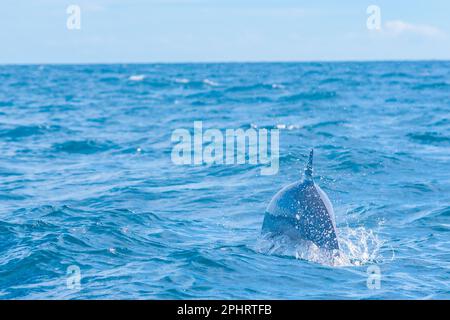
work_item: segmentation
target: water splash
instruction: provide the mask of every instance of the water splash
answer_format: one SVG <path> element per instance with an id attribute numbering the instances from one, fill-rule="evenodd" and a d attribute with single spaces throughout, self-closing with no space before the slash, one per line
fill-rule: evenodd
<path id="1" fill-rule="evenodd" d="M 339 228 L 339 235 L 338 235 L 340 246 L 340 251 L 342 259 L 343 260 L 339 261 L 341 266 L 353 265 L 357 266 L 379 262 L 383 258 L 381 254 L 381 250 L 385 244 L 385 242 L 379 238 L 377 234 L 373 230 L 369 230 L 363 227 L 352 228 L 348 227 Z"/>
<path id="2" fill-rule="evenodd" d="M 293 240 L 286 236 L 261 236 L 256 245 L 256 251 L 265 254 L 291 257 L 333 267 L 359 266 L 378 262 L 382 257 L 380 251 L 384 243 L 378 237 L 372 230 L 368 230 L 363 227 L 353 228 L 345 227 L 339 229 L 338 237 L 340 246 L 340 250 L 335 250 L 331 251 L 319 247 L 310 241 L 304 240 L 294 242 Z"/>

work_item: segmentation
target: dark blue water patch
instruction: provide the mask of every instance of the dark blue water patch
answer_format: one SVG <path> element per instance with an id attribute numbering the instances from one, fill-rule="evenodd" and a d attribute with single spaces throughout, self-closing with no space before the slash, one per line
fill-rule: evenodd
<path id="1" fill-rule="evenodd" d="M 169 257 L 174 259 L 183 261 L 186 265 L 192 267 L 196 269 L 200 272 L 204 271 L 207 272 L 218 272 L 216 271 L 225 272 L 233 272 L 234 270 L 223 263 L 219 261 L 217 261 L 212 257 L 208 257 L 209 255 L 207 251 L 201 251 L 197 249 L 191 249 L 187 250 L 176 252 L 170 255 Z"/>
<path id="2" fill-rule="evenodd" d="M 324 100 L 331 100 L 336 98 L 337 97 L 337 93 L 333 91 L 313 91 L 311 92 L 307 92 L 290 95 L 280 97 L 278 100 L 281 102 L 286 102 L 295 103 L 295 102 L 307 100 L 307 101 Z"/>
<path id="3" fill-rule="evenodd" d="M 389 73 L 385 73 L 381 74 L 380 78 L 414 78 L 417 76 L 413 74 L 410 74 L 402 72 L 387 72 Z"/>
<path id="4" fill-rule="evenodd" d="M 0 167 L 0 176 L 3 177 L 8 177 L 13 176 L 17 177 L 23 175 L 22 173 L 16 170 L 13 170 L 9 168 L 5 167 Z"/>
<path id="5" fill-rule="evenodd" d="M 5 221 L 0 220 L 0 255 L 4 257 L 4 252 L 9 248 L 13 247 L 19 243 L 20 241 L 17 235 L 14 224 L 9 223 Z"/>
<path id="6" fill-rule="evenodd" d="M 255 92 L 268 91 L 278 90 L 284 87 L 284 85 L 268 84 L 260 83 L 256 83 L 258 84 L 250 84 L 252 85 L 244 84 L 239 86 L 235 86 L 225 89 L 225 92 L 237 93 L 244 92 L 250 92 L 251 94 L 255 94 Z"/>
<path id="7" fill-rule="evenodd" d="M 69 153 L 78 154 L 92 154 L 104 152 L 111 150 L 116 148 L 116 145 L 111 142 L 107 141 L 89 140 L 78 140 L 68 141 L 60 143 L 54 144 L 52 148 L 55 152 Z"/>
<path id="8" fill-rule="evenodd" d="M 14 105 L 14 102 L 12 101 L 5 101 L 0 100 L 0 107 L 10 107 Z"/>
<path id="9" fill-rule="evenodd" d="M 434 123 L 432 124 L 435 126 L 450 126 L 450 119 L 448 118 L 443 118 L 438 120 Z"/>
<path id="10" fill-rule="evenodd" d="M 236 93 L 227 92 L 220 90 L 212 90 L 204 93 L 204 91 L 188 95 L 186 98 L 192 106 L 211 106 L 222 105 L 229 106 L 245 104 L 260 104 L 269 103 L 274 100 L 272 97 L 261 94 L 254 93 L 252 96 L 237 96 Z"/>
<path id="11" fill-rule="evenodd" d="M 440 146 L 441 145 L 446 146 L 450 144 L 450 137 L 444 135 L 437 132 L 426 132 L 422 133 L 411 133 L 407 135 L 410 139 L 418 143 L 423 144 L 436 145 Z"/>
<path id="12" fill-rule="evenodd" d="M 442 90 L 446 90 L 450 89 L 450 83 L 444 82 L 434 82 L 432 83 L 424 83 L 413 86 L 413 90 L 438 90 L 436 89 Z"/>
<path id="13" fill-rule="evenodd" d="M 421 194 L 429 192 L 434 192 L 436 191 L 434 187 L 426 183 L 416 182 L 418 183 L 411 183 L 405 184 L 402 186 L 404 190 L 404 191 L 409 192 L 407 191 L 419 194 Z"/>
<path id="14" fill-rule="evenodd" d="M 0 200 L 5 201 L 16 201 L 23 200 L 27 199 L 27 197 L 23 195 L 13 193 L 9 192 L 0 192 Z"/>
<path id="15" fill-rule="evenodd" d="M 2 298 L 10 299 L 16 295 L 22 295 L 29 291 L 25 288 L 21 289 L 15 289 L 21 284 L 25 283 L 30 285 L 38 283 L 44 283 L 52 280 L 64 273 L 55 271 L 56 268 L 61 268 L 60 255 L 55 249 L 50 247 L 46 248 L 39 248 L 39 246 L 34 247 L 30 246 L 28 252 L 24 252 L 23 256 L 12 257 L 4 266 L 0 272 L 0 286 L 8 288 L 11 288 L 11 295 L 4 295 Z M 48 268 L 49 264 L 53 266 L 53 268 Z"/>
<path id="16" fill-rule="evenodd" d="M 405 218 L 409 223 L 414 225 L 418 227 L 427 232 L 430 236 L 435 238 L 437 237 L 444 236 L 449 231 L 450 215 L 450 208 L 446 205 L 442 205 L 430 210 L 428 206 L 409 214 L 412 216 Z M 443 245 L 438 242 L 437 245 Z"/>
<path id="17" fill-rule="evenodd" d="M 337 78 L 335 77 L 333 78 L 323 79 L 321 82 L 321 84 L 339 84 L 345 82 L 345 79 L 341 78 Z"/>
<path id="18" fill-rule="evenodd" d="M 449 206 L 445 206 L 433 211 L 430 215 L 430 217 L 435 217 L 450 218 L 450 208 Z"/>
<path id="19" fill-rule="evenodd" d="M 15 127 L 9 128 L 1 128 L 4 126 L 0 125 L 0 138 L 15 140 L 18 140 L 24 138 L 35 136 L 43 135 L 49 133 L 54 133 L 62 131 L 62 127 L 58 126 L 44 125 L 20 125 Z M 5 127 L 10 127 L 9 125 Z"/>

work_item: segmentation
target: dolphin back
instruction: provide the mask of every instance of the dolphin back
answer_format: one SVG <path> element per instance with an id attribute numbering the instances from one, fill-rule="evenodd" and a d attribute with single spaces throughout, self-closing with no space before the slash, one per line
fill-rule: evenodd
<path id="1" fill-rule="evenodd" d="M 286 235 L 293 239 L 303 239 L 311 241 L 319 247 L 331 250 L 339 250 L 339 247 L 334 219 L 334 211 L 331 203 L 325 192 L 312 180 L 312 152 L 309 163 L 305 171 L 305 179 L 301 182 L 292 183 L 281 190 L 273 197 L 266 210 L 262 230 L 262 234 L 281 235 Z"/>

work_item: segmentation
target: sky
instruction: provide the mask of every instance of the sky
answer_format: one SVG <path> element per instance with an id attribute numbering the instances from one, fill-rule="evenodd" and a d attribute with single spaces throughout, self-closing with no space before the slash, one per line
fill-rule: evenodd
<path id="1" fill-rule="evenodd" d="M 0 9 L 0 64 L 21 63 L 136 63 L 159 62 L 304 61 L 393 60 L 450 60 L 450 0 L 415 0 L 377 1 L 352 0 L 340 1 L 332 0 L 312 1 L 290 0 L 60 0 L 3 0 Z M 68 29 L 67 20 L 74 17 L 66 11 L 71 4 L 80 7 L 80 29 Z M 379 29 L 368 28 L 367 21 L 373 14 L 366 11 L 370 5 L 377 5 L 380 11 Z"/>

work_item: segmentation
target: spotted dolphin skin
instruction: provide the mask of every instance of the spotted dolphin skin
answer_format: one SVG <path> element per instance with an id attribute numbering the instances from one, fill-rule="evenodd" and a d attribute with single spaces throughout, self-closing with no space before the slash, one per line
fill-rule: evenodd
<path id="1" fill-rule="evenodd" d="M 328 197 L 320 187 L 313 181 L 313 150 L 311 150 L 308 163 L 305 170 L 303 181 L 299 181 L 286 186 L 275 195 L 267 207 L 262 228 L 262 234 L 268 234 L 274 236 L 281 235 L 285 235 L 294 240 L 309 240 L 319 247 L 329 250 L 339 250 L 339 246 L 334 218 L 334 213 L 332 205 Z"/>

